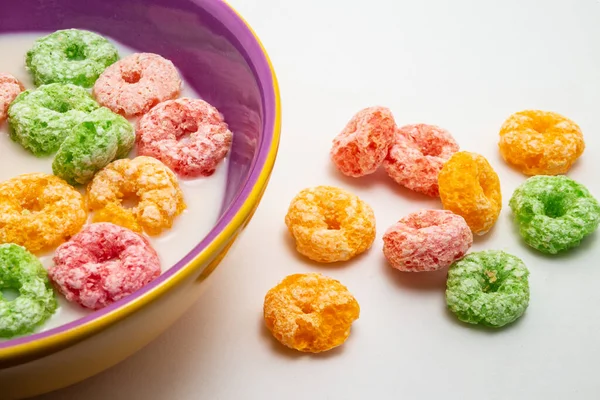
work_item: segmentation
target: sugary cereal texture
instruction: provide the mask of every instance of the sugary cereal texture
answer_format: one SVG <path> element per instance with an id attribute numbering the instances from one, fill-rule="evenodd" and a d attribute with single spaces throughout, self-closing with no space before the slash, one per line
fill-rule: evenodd
<path id="1" fill-rule="evenodd" d="M 433 197 L 439 197 L 438 182 L 438 175 L 443 165 L 453 154 L 459 150 L 459 146 L 449 132 L 435 125 L 418 124 L 402 126 L 395 131 L 394 139 L 384 163 L 384 167 L 389 176 L 399 184 L 411 190 Z"/>
<path id="2" fill-rule="evenodd" d="M 382 163 L 392 142 L 396 126 L 392 112 L 388 108 L 376 106 L 363 109 L 353 116 L 341 133 L 334 138 L 330 155 L 333 162 L 339 171 L 348 176 L 358 177 L 374 173 Z"/>
<path id="3" fill-rule="evenodd" d="M 502 201 L 499 178 L 486 159 L 480 155 L 468 152 L 456 152 L 444 165 L 438 176 L 439 190 L 443 207 L 463 217 L 473 232 L 478 235 L 482 235 L 488 232 L 495 223 L 501 211 Z"/>
<path id="4" fill-rule="evenodd" d="M 583 239 L 597 229 L 600 222 L 600 204 L 584 186 L 565 176 L 536 176 L 528 179 L 516 189 L 509 203 L 523 240 L 530 246 L 544 253 L 555 254 L 578 246 Z"/>
<path id="5" fill-rule="evenodd" d="M 410 214 L 401 219 L 387 230 L 383 237 L 383 253 L 392 267 L 402 271 L 412 272 L 433 271 L 448 267 L 451 263 L 464 256 L 472 244 L 473 240 L 472 232 L 463 218 L 449 211 L 439 210 L 421 210 Z"/>
<path id="6" fill-rule="evenodd" d="M 20 175 L 0 183 L 0 243 L 13 243 L 23 246 L 32 252 L 49 249 L 60 244 L 79 231 L 86 221 L 87 217 L 83 196 L 76 190 L 61 179 L 55 176 L 41 173 L 31 173 Z"/>
<path id="7" fill-rule="evenodd" d="M 55 311 L 57 307 L 57 302 L 51 285 L 48 279 L 46 271 L 39 260 L 24 248 L 15 244 L 0 244 L 0 337 L 8 338 L 33 332 L 36 328 L 47 320 Z M 10 301 L 2 295 L 1 289 L 11 289 L 18 292 L 18 296 Z"/>
<path id="8" fill-rule="evenodd" d="M 76 85 L 56 83 L 42 86 L 35 90 L 27 90 L 18 95 L 9 108 L 8 113 L 12 139 L 37 156 L 48 155 L 57 151 L 60 145 L 75 126 L 85 119 L 87 115 L 100 107 L 84 88 Z"/>
<path id="9" fill-rule="evenodd" d="M 461 321 L 472 324 L 478 324 L 493 327 L 502 327 L 516 320 L 523 315 L 529 303 L 529 271 L 523 262 L 518 258 L 502 251 L 488 250 L 469 254 L 462 259 L 452 264 L 448 271 L 446 298 L 447 306 Z"/>
<path id="10" fill-rule="evenodd" d="M 123 226 L 137 232 L 144 231 L 151 235 L 156 235 L 171 227 L 176 217 L 180 215 L 186 207 L 181 189 L 173 172 L 161 162 L 151 157 L 140 156 L 133 159 L 122 159 L 113 162 L 98 172 L 88 186 L 87 194 L 89 208 L 96 212 L 93 217 L 93 222 L 109 222 Z M 123 206 L 122 201 L 129 198 L 138 200 L 137 205 L 130 209 Z"/>
<path id="11" fill-rule="evenodd" d="M 135 136 L 132 125 L 123 117 L 103 107 L 90 113 L 79 125 L 75 126 L 60 146 L 52 165 L 54 174 L 64 179 L 71 184 L 84 184 L 90 181 L 95 173 L 117 158 L 126 157 L 134 146 Z"/>
<path id="12" fill-rule="evenodd" d="M 264 302 L 264 319 L 267 327 L 278 341 L 290 348 L 305 352 L 317 353 L 330 350 L 344 343 L 350 335 L 352 323 L 359 318 L 360 310 L 359 304 L 346 287 L 338 281 L 316 273 L 290 275 L 266 294 Z"/>
<path id="13" fill-rule="evenodd" d="M 115 112 L 127 116 L 138 116 L 147 112 L 154 106 L 163 101 L 177 97 L 181 89 L 182 82 L 178 72 L 173 63 L 157 54 L 149 53 L 135 53 L 118 61 L 106 69 L 97 80 L 93 88 L 93 94 L 99 103 Z"/>
<path id="14" fill-rule="evenodd" d="M 38 39 L 27 53 L 26 58 L 27 67 L 33 75 L 36 86 L 53 83 L 68 83 L 88 88 L 92 87 L 99 75 L 110 65 L 117 61 L 118 55 L 117 49 L 105 38 L 93 32 L 76 29 L 67 29 L 58 31 Z"/>
<path id="15" fill-rule="evenodd" d="M 8 109 L 11 102 L 25 89 L 21 82 L 14 77 L 12 75 L 0 72 L 0 124 L 7 119 L 8 115 Z"/>
<path id="16" fill-rule="evenodd" d="M 216 167 L 227 154 L 232 142 L 232 134 L 219 111 L 208 103 L 199 99 L 181 98 L 163 102 L 153 108 L 139 120 L 136 133 L 139 155 L 151 156 L 160 160 L 173 170 L 177 175 L 189 177 L 211 176 L 214 172 Z"/>
<path id="17" fill-rule="evenodd" d="M 581 155 L 585 148 L 584 140 L 580 127 L 573 121 L 557 113 L 538 110 L 525 110 L 511 115 L 504 123 L 500 131 L 499 149 L 502 156 L 506 161 L 526 175 L 554 175 L 566 173 Z"/>
<path id="18" fill-rule="evenodd" d="M 68 301 L 75 302 L 86 308 L 97 310 L 135 292 L 159 276 L 161 269 L 159 257 L 146 238 L 125 228 L 109 223 L 98 223 L 88 225 L 70 240 L 57 249 L 53 259 L 54 264 L 48 271 L 50 278 Z"/>
<path id="19" fill-rule="evenodd" d="M 328 186 L 318 186 L 302 190 L 291 202 L 285 220 L 287 226 L 296 243 L 297 251 L 312 260 L 323 263 L 328 263 L 348 260 L 370 248 L 374 240 L 376 227 L 374 213 L 370 206 L 355 195 L 339 188 Z"/>

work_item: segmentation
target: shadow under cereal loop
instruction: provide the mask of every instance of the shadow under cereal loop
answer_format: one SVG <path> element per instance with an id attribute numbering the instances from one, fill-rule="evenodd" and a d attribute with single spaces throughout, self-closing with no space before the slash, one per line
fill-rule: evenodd
<path id="1" fill-rule="evenodd" d="M 409 290 L 445 291 L 447 276 L 447 268 L 436 271 L 428 272 L 405 272 L 394 269 L 388 264 L 384 257 L 382 257 L 381 267 L 390 280 L 394 282 L 400 289 Z"/>
<path id="2" fill-rule="evenodd" d="M 328 351 L 317 353 L 302 352 L 297 350 L 292 349 L 279 342 L 272 334 L 267 327 L 262 316 L 259 319 L 259 328 L 261 336 L 265 342 L 269 342 L 272 350 L 279 355 L 291 359 L 300 359 L 308 357 L 314 358 L 325 359 L 332 358 L 341 355 L 344 351 L 347 342 L 351 340 L 354 333 L 355 327 L 352 327 L 350 336 L 348 338 L 345 343 Z"/>

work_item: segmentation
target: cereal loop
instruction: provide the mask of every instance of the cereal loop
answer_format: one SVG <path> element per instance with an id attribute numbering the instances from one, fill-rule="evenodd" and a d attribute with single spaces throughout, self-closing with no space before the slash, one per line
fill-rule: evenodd
<path id="1" fill-rule="evenodd" d="M 290 348 L 305 352 L 317 353 L 329 350 L 342 344 L 349 338 L 352 323 L 359 318 L 360 310 L 359 304 L 346 287 L 338 281 L 316 273 L 290 275 L 266 294 L 264 302 L 264 318 L 267 327 L 279 342 Z"/>
<path id="2" fill-rule="evenodd" d="M 583 136 L 579 126 L 568 118 L 556 113 L 537 110 L 526 110 L 512 115 L 505 121 L 500 131 L 499 149 L 504 160 L 526 175 L 554 175 L 566 173 L 581 155 L 585 148 Z"/>
<path id="3" fill-rule="evenodd" d="M 94 310 L 102 308 L 136 291 L 159 276 L 161 269 L 159 257 L 146 238 L 125 228 L 109 223 L 89 224 L 70 240 L 58 248 L 53 259 L 54 264 L 48 271 L 50 278 L 69 301 L 76 302 L 82 306 Z"/>
<path id="4" fill-rule="evenodd" d="M 150 53 L 136 53 L 122 59 L 113 64 L 102 73 L 94 85 L 93 90 L 93 95 L 99 103 L 115 112 L 127 117 L 140 115 L 145 113 L 158 103 L 177 97 L 180 91 L 182 83 L 178 72 L 172 62 L 156 54 Z"/>
<path id="5" fill-rule="evenodd" d="M 46 250 L 63 242 L 79 231 L 86 221 L 87 217 L 83 196 L 61 179 L 55 176 L 41 173 L 32 173 L 18 176 L 4 182 L 0 183 L 0 243 L 13 243 L 23 246 L 32 252 Z"/>
<path id="6" fill-rule="evenodd" d="M 228 153 L 232 140 L 232 135 L 218 110 L 206 102 L 198 99 L 181 98 L 179 99 L 166 101 L 156 106 L 140 119 L 136 132 L 139 155 L 151 156 L 162 161 L 178 175 L 189 177 L 209 176 L 214 172 L 217 165 Z"/>
<path id="7" fill-rule="evenodd" d="M 453 154 L 459 150 L 459 146 L 449 132 L 437 126 L 422 124 L 404 126 L 396 130 L 393 143 L 384 162 L 384 166 L 389 176 L 399 184 L 411 190 L 433 197 L 439 197 L 438 180 L 438 175 L 443 165 Z"/>
<path id="8" fill-rule="evenodd" d="M 421 210 L 410 214 L 401 219 L 387 230 L 383 237 L 383 252 L 390 265 L 398 270 L 410 272 L 433 271 L 445 268 L 465 254 L 471 246 L 473 241 L 473 236 L 471 231 L 463 218 L 449 211 L 439 210 Z"/>
<path id="9" fill-rule="evenodd" d="M 8 112 L 11 138 L 36 156 L 44 156 L 56 152 L 61 144 L 77 125 L 83 121 L 88 115 L 99 108 L 98 104 L 83 87 L 70 84 L 53 83 L 41 86 L 35 90 L 27 90 L 18 95 L 9 107 Z"/>
<path id="10" fill-rule="evenodd" d="M 443 166 L 438 178 L 440 196 L 444 208 L 453 212 L 463 217 L 473 232 L 478 235 L 482 235 L 489 231 L 495 223 L 500 213 L 502 201 L 499 178 L 486 159 L 480 155 L 468 152 L 457 152 Z"/>
<path id="11" fill-rule="evenodd" d="M 27 69 L 33 74 L 34 82 L 37 86 L 53 83 L 69 83 L 87 88 L 91 88 L 98 77 L 107 67 L 118 60 L 118 53 L 116 48 L 105 38 L 93 32 L 76 29 L 67 29 L 54 32 L 38 39 L 27 53 L 26 58 Z"/>
<path id="12" fill-rule="evenodd" d="M 296 242 L 296 251 L 317 262 L 328 263 L 348 260 L 370 248 L 375 238 L 375 219 L 374 214 L 370 206 L 356 196 L 342 189 L 329 186 L 319 186 L 302 190 L 292 201 L 284 221 Z"/>
<path id="13" fill-rule="evenodd" d="M 124 117 L 114 113 L 103 106 L 86 116 L 84 121 L 75 126 L 60 146 L 52 164 L 53 173 L 71 184 L 85 184 L 89 182 L 97 171 L 104 167 L 114 160 L 127 156 L 133 147 L 135 139 L 135 134 L 131 125 Z"/>
<path id="14" fill-rule="evenodd" d="M 333 162 L 339 171 L 348 176 L 358 177 L 370 174 L 376 171 L 386 156 L 393 137 L 396 126 L 393 116 L 390 110 L 384 107 L 371 107 L 362 110 L 352 117 L 342 132 L 334 138 L 330 155 Z"/>
<path id="15" fill-rule="evenodd" d="M 530 294 L 528 278 L 530 273 L 521 259 L 502 251 L 489 250 L 471 253 L 451 265 L 448 271 L 446 298 L 448 308 L 463 322 L 482 325 L 497 328 L 504 326 L 516 320 L 523 315 L 528 306 Z"/>
<path id="16" fill-rule="evenodd" d="M 18 293 L 17 297 L 10 300 L 0 294 L 0 337 L 7 338 L 29 333 L 33 331 L 44 322 L 56 311 L 57 303 L 52 287 L 48 279 L 46 271 L 38 259 L 24 248 L 15 244 L 0 244 L 0 289 L 11 289 Z"/>
<path id="17" fill-rule="evenodd" d="M 14 77 L 12 75 L 0 72 L 0 125 L 8 116 L 8 109 L 10 104 L 21 92 L 25 90 L 24 86 Z"/>
<path id="18" fill-rule="evenodd" d="M 509 204 L 519 228 L 520 235 L 527 244 L 541 252 L 549 254 L 556 254 L 577 247 L 585 237 L 593 233 L 598 227 L 600 223 L 600 204 L 583 185 L 565 176 L 539 176 L 531 177 L 517 188 L 510 199 Z"/>
<path id="19" fill-rule="evenodd" d="M 144 231 L 151 235 L 157 235 L 162 231 L 171 227 L 176 217 L 181 214 L 186 207 L 181 189 L 175 176 L 171 170 L 159 161 L 150 157 L 141 156 L 133 159 L 122 159 L 113 162 L 98 172 L 90 183 L 87 190 L 88 204 L 91 210 L 95 211 L 93 222 L 111 222 L 125 227 L 137 232 Z M 138 201 L 137 205 L 130 209 L 123 206 L 122 202 L 130 197 Z"/>

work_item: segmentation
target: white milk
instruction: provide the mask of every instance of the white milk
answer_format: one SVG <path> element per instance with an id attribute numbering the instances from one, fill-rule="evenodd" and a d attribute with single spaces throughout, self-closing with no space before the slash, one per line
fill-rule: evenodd
<path id="1" fill-rule="evenodd" d="M 188 208 L 176 219 L 173 227 L 160 235 L 149 238 L 161 259 L 163 272 L 168 269 L 184 256 L 205 237 L 217 220 L 225 191 L 227 164 L 227 158 L 219 166 L 212 177 L 189 180 L 179 180 Z M 6 121 L 0 124 L 0 182 L 24 173 L 39 172 L 52 173 L 51 167 L 53 156 L 45 158 L 37 158 L 9 138 L 8 125 Z M 21 81 L 27 89 L 34 88 L 31 75 L 25 70 L 25 54 L 37 38 L 45 34 L 28 34 L 0 35 L 0 71 L 11 74 Z M 91 312 L 75 304 L 69 303 L 58 293 L 59 307 L 56 312 L 38 331 L 48 330 L 79 318 Z M 136 51 L 113 41 L 118 50 L 121 58 Z M 196 98 L 200 97 L 184 83 L 181 96 Z M 39 255 L 44 266 L 48 267 L 51 263 L 52 252 Z"/>

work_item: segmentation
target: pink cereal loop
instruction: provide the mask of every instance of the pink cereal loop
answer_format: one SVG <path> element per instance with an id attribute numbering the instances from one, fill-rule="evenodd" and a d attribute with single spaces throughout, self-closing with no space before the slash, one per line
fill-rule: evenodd
<path id="1" fill-rule="evenodd" d="M 374 173 L 382 163 L 392 142 L 396 125 L 391 111 L 384 107 L 371 107 L 362 110 L 353 116 L 341 133 L 334 138 L 330 155 L 333 162 L 339 171 L 348 176 L 357 177 Z"/>
<path id="2" fill-rule="evenodd" d="M 433 271 L 447 267 L 466 253 L 473 243 L 473 237 L 470 229 L 463 218 L 447 210 L 421 210 L 410 214 L 401 219 L 387 230 L 383 237 L 383 253 L 392 267 L 402 271 L 414 272 Z"/>
<path id="3" fill-rule="evenodd" d="M 439 190 L 437 181 L 438 175 L 443 165 L 453 154 L 459 150 L 459 146 L 449 132 L 437 126 L 424 124 L 408 125 L 398 128 L 395 134 L 393 143 L 384 162 L 384 166 L 389 176 L 399 184 L 411 190 L 433 197 L 439 197 Z"/>
<path id="4" fill-rule="evenodd" d="M 25 89 L 21 82 L 14 77 L 12 75 L 0 72 L 0 123 L 7 119 L 7 114 L 10 103 Z"/>
<path id="5" fill-rule="evenodd" d="M 118 61 L 110 66 L 103 72 L 95 83 L 93 89 L 93 95 L 99 103 L 115 112 L 128 117 L 141 115 L 145 113 L 158 103 L 177 97 L 181 89 L 182 82 L 178 72 L 172 62 L 156 54 L 150 53 L 135 53 Z"/>
<path id="6" fill-rule="evenodd" d="M 153 157 L 160 160 L 180 176 L 189 177 L 209 176 L 214 173 L 216 166 L 228 153 L 232 140 L 232 134 L 219 111 L 207 102 L 197 99 L 182 98 L 174 100 L 166 101 L 156 106 L 140 119 L 136 133 L 138 148 L 138 154 Z"/>
<path id="7" fill-rule="evenodd" d="M 53 259 L 54 265 L 47 270 L 51 280 L 68 301 L 75 302 L 86 308 L 96 310 L 104 307 L 136 291 L 160 275 L 161 269 L 159 257 L 146 238 L 125 228 L 108 223 L 97 223 L 86 226 L 70 240 L 58 247 Z"/>

